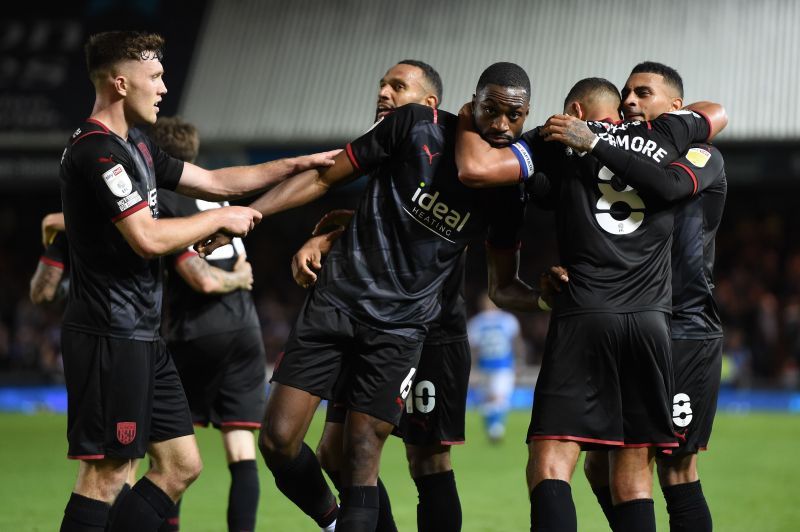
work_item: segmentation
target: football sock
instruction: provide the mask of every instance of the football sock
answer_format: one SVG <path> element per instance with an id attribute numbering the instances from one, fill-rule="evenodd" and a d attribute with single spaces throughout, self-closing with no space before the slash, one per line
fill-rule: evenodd
<path id="1" fill-rule="evenodd" d="M 592 489 L 603 512 L 610 526 L 612 522 L 613 510 L 613 504 L 611 495 L 610 486 L 601 486 L 603 487 L 593 488 Z"/>
<path id="2" fill-rule="evenodd" d="M 397 532 L 396 524 L 393 517 L 390 500 L 386 489 L 379 476 L 377 482 L 379 506 L 378 520 L 376 530 L 376 532 Z M 343 487 L 341 484 L 341 473 L 337 471 L 326 472 L 334 485 L 341 494 Z"/>
<path id="3" fill-rule="evenodd" d="M 227 517 L 229 532 L 251 531 L 255 530 L 256 516 L 260 491 L 256 460 L 243 460 L 229 464 L 229 468 L 231 475 L 231 482 L 229 494 Z"/>
<path id="4" fill-rule="evenodd" d="M 102 501 L 86 497 L 73 492 L 64 510 L 64 515 L 59 532 L 104 532 L 108 517 L 110 505 Z"/>
<path id="5" fill-rule="evenodd" d="M 419 532 L 443 532 L 460 531 L 462 524 L 462 514 L 460 502 L 455 480 L 454 471 L 449 471 L 422 476 L 414 480 L 418 491 L 419 501 L 417 508 L 417 524 Z"/>
<path id="6" fill-rule="evenodd" d="M 335 498 L 323 476 L 321 467 L 314 453 L 304 442 L 297 457 L 281 467 L 272 470 L 277 488 L 305 513 L 311 517 L 321 528 L 325 528 L 337 518 L 338 509 Z"/>
<path id="7" fill-rule="evenodd" d="M 553 479 L 546 479 L 535 486 L 530 495 L 531 503 L 531 532 L 577 532 L 577 521 L 576 512 L 571 492 L 571 486 L 565 481 Z"/>
<path id="8" fill-rule="evenodd" d="M 111 506 L 109 512 L 108 516 L 107 523 L 111 523 L 114 520 L 120 504 L 123 499 L 128 495 L 131 489 L 131 484 L 125 483 L 117 496 Z"/>
<path id="9" fill-rule="evenodd" d="M 666 500 L 671 532 L 712 532 L 712 518 L 699 480 L 694 482 L 663 487 L 662 491 Z"/>
<path id="10" fill-rule="evenodd" d="M 341 496 L 342 504 L 337 521 L 336 532 L 372 532 L 377 529 L 379 500 L 377 486 L 352 486 L 343 488 Z"/>
<path id="11" fill-rule="evenodd" d="M 397 527 L 393 517 L 390 499 L 387 491 L 379 476 L 377 482 L 379 507 L 378 510 L 378 519 L 376 532 L 397 532 Z"/>
<path id="12" fill-rule="evenodd" d="M 178 532 L 180 529 L 180 512 L 181 500 L 179 500 L 167 513 L 161 526 L 159 527 L 158 532 Z"/>
<path id="13" fill-rule="evenodd" d="M 656 528 L 654 512 L 654 504 L 653 499 L 636 499 L 618 504 L 613 507 L 614 513 L 614 518 L 612 524 L 612 530 L 615 532 L 656 532 Z"/>
<path id="14" fill-rule="evenodd" d="M 112 522 L 110 520 L 108 530 L 112 532 L 157 532 L 167 514 L 174 505 L 171 498 L 147 477 L 142 477 L 133 487 L 125 497 L 121 499 Z"/>

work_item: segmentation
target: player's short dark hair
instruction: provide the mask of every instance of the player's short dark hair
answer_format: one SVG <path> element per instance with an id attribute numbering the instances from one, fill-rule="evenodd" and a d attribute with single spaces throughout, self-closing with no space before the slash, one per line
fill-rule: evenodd
<path id="1" fill-rule="evenodd" d="M 430 65 L 422 61 L 410 59 L 406 59 L 398 62 L 398 64 L 404 64 L 417 67 L 423 72 L 424 76 L 430 84 L 434 91 L 435 95 L 441 104 L 443 96 L 443 84 L 439 73 Z"/>
<path id="2" fill-rule="evenodd" d="M 525 70 L 520 66 L 514 63 L 506 62 L 498 62 L 491 65 L 484 70 L 479 79 L 476 88 L 476 93 L 480 92 L 487 84 L 492 84 L 504 87 L 513 87 L 525 89 L 530 99 L 531 90 L 531 86 L 529 78 Z"/>
<path id="3" fill-rule="evenodd" d="M 164 151 L 171 156 L 186 162 L 193 162 L 197 156 L 199 149 L 199 137 L 196 127 L 192 124 L 184 121 L 178 117 L 160 117 L 152 127 L 150 133 L 151 139 Z"/>
<path id="4" fill-rule="evenodd" d="M 564 102 L 565 108 L 570 102 L 577 101 L 585 101 L 588 97 L 605 95 L 614 96 L 621 101 L 620 93 L 617 87 L 607 79 L 595 77 L 589 78 L 585 78 L 577 82 L 571 89 L 567 95 Z"/>
<path id="5" fill-rule="evenodd" d="M 645 61 L 635 66 L 631 72 L 631 74 L 642 73 L 647 73 L 658 74 L 662 76 L 667 84 L 676 89 L 680 97 L 683 98 L 683 83 L 680 74 L 673 68 L 661 63 L 650 61 Z"/>
<path id="6" fill-rule="evenodd" d="M 163 56 L 164 39 L 159 34 L 130 31 L 110 31 L 91 35 L 84 47 L 87 66 L 90 77 L 94 80 L 99 72 L 108 69 L 118 62 L 129 59 L 133 60 L 144 59 L 146 52 L 155 52 L 157 59 L 161 60 Z"/>

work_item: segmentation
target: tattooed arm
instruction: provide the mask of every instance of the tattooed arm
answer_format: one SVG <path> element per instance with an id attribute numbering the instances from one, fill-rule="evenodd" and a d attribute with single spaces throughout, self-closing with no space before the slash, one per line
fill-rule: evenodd
<path id="1" fill-rule="evenodd" d="M 36 270 L 30 282 L 30 299 L 35 304 L 49 303 L 57 300 L 65 294 L 58 290 L 63 277 L 64 271 L 63 267 L 54 266 L 43 262 L 39 262 Z"/>
<path id="2" fill-rule="evenodd" d="M 239 256 L 232 272 L 227 271 L 211 265 L 205 260 L 195 255 L 176 263 L 176 270 L 192 289 L 203 294 L 219 294 L 231 292 L 238 289 L 251 290 L 253 282 L 252 267 L 243 254 Z"/>

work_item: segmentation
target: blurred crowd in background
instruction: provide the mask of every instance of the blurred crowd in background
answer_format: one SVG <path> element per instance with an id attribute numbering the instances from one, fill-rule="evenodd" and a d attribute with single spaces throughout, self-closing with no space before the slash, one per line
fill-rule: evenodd
<path id="1" fill-rule="evenodd" d="M 799 232 L 790 206 L 792 194 L 779 190 L 769 193 L 735 188 L 730 191 L 725 217 L 717 241 L 716 295 L 725 328 L 723 384 L 738 388 L 769 387 L 792 389 L 800 387 L 800 244 L 792 237 Z M 7 195 L 0 202 L 0 241 L 5 249 L 0 255 L 0 385 L 58 383 L 62 380 L 59 344 L 62 303 L 43 306 L 32 305 L 28 296 L 29 281 L 42 250 L 39 234 L 41 215 L 59 209 L 58 195 L 44 196 L 24 192 Z M 255 275 L 254 294 L 259 312 L 268 361 L 273 362 L 281 350 L 306 292 L 292 283 L 289 261 L 321 214 L 334 207 L 351 206 L 357 194 L 334 196 L 303 210 L 289 212 L 267 220 L 245 240 Z M 542 270 L 558 261 L 551 214 L 531 209 L 527 217 L 520 271 L 524 280 L 534 284 Z M 546 313 L 519 314 L 526 349 L 522 383 L 533 383 L 543 349 L 549 317 Z M 476 304 L 485 286 L 484 243 L 476 242 L 469 250 L 466 291 L 470 316 L 477 311 Z"/>

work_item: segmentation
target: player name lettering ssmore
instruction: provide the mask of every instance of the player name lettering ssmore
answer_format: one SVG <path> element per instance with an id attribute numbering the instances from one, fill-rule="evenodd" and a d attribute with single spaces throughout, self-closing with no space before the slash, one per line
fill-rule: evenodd
<path id="1" fill-rule="evenodd" d="M 652 158 L 657 163 L 661 162 L 664 156 L 667 155 L 667 151 L 659 147 L 657 142 L 650 139 L 645 140 L 642 136 L 636 136 L 630 137 L 628 134 L 616 135 L 611 132 L 598 133 L 599 138 L 619 148 L 629 151 L 633 151 Z"/>
<path id="2" fill-rule="evenodd" d="M 433 194 L 422 193 L 422 187 L 418 187 L 415 192 L 412 198 L 414 205 L 409 213 L 430 229 L 444 237 L 450 237 L 453 230 L 460 232 L 466 224 L 470 216 L 469 212 L 462 216 L 460 213 L 448 207 L 444 202 L 438 201 L 440 191 Z"/>

